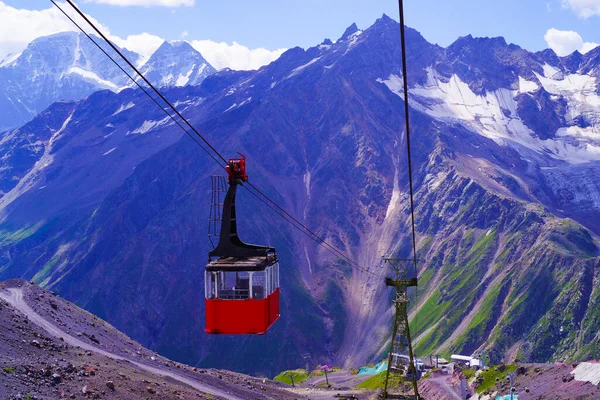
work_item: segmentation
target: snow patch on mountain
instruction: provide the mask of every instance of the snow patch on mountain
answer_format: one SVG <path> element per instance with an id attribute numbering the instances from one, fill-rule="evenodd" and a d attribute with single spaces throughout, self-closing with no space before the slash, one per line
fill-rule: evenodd
<path id="1" fill-rule="evenodd" d="M 560 79 L 562 76 L 562 72 L 557 68 L 546 63 L 542 66 L 543 70 L 543 76 L 550 79 Z"/>
<path id="2" fill-rule="evenodd" d="M 392 74 L 386 80 L 380 79 L 382 78 L 377 79 L 377 82 L 382 83 L 383 83 L 394 93 L 403 98 L 404 98 L 403 81 L 401 77 L 397 75 Z"/>
<path id="3" fill-rule="evenodd" d="M 474 132 L 493 140 L 498 144 L 517 148 L 521 146 L 556 159 L 576 164 L 600 159 L 600 142 L 580 143 L 564 135 L 572 132 L 566 129 L 560 132 L 564 134 L 556 139 L 542 140 L 521 121 L 517 114 L 517 103 L 515 98 L 522 89 L 520 84 L 519 91 L 502 88 L 481 95 L 475 94 L 467 84 L 454 74 L 448 79 L 442 79 L 433 68 L 429 67 L 427 71 L 427 81 L 422 85 L 417 85 L 409 90 L 412 107 L 437 119 L 450 123 L 460 123 Z M 544 88 L 549 92 L 566 98 L 570 105 L 576 105 L 570 113 L 572 117 L 578 116 L 582 109 L 586 109 L 586 116 L 599 112 L 594 109 L 600 105 L 600 99 L 595 93 L 595 78 L 584 76 L 572 76 L 568 79 L 560 80 L 553 80 L 537 74 L 537 76 Z M 394 93 L 401 96 L 401 78 L 392 74 L 386 80 L 376 80 L 383 83 Z M 530 90 L 534 87 L 524 81 L 524 89 Z M 573 131 L 580 136 L 582 131 Z M 548 75 L 554 72 L 548 68 Z M 585 131 L 586 136 L 590 135 L 590 131 Z M 582 101 L 588 105 L 581 106 Z"/>
<path id="4" fill-rule="evenodd" d="M 114 116 L 118 114 L 135 106 L 136 105 L 132 102 L 128 102 L 127 104 L 123 105 L 120 106 L 118 110 L 114 112 L 111 116 Z M 111 125 L 110 123 L 109 125 Z"/>
<path id="5" fill-rule="evenodd" d="M 445 119 L 456 119 L 476 122 L 486 128 L 490 137 L 509 136 L 512 131 L 526 127 L 512 126 L 516 113 L 516 104 L 513 99 L 517 92 L 502 88 L 488 92 L 484 95 L 477 95 L 470 89 L 469 85 L 461 80 L 458 76 L 454 75 L 446 82 L 439 78 L 433 68 L 427 68 L 428 75 L 426 83 L 422 86 L 418 85 L 408 91 L 411 95 L 421 99 L 426 99 L 430 101 L 418 101 L 417 103 L 423 111 L 436 118 Z M 505 115 L 509 114 L 510 118 Z"/>
<path id="6" fill-rule="evenodd" d="M 345 55 L 355 46 L 358 41 L 359 37 L 363 32 L 364 31 L 359 30 L 357 31 L 348 37 L 348 46 L 344 54 Z"/>
<path id="7" fill-rule="evenodd" d="M 136 128 L 135 130 L 128 133 L 129 134 L 144 134 L 160 126 L 164 125 L 168 122 L 170 118 L 166 117 L 161 120 L 157 121 L 153 120 L 145 120 L 140 127 Z"/>
<path id="8" fill-rule="evenodd" d="M 545 90 L 554 95 L 561 96 L 567 100 L 568 108 L 566 118 L 571 121 L 579 116 L 583 116 L 593 125 L 600 123 L 600 97 L 597 92 L 597 82 L 595 77 L 587 75 L 575 74 L 568 75 L 561 79 L 552 79 L 536 74 L 537 77 Z"/>
<path id="9" fill-rule="evenodd" d="M 288 79 L 296 75 L 304 70 L 311 65 L 317 62 L 322 57 L 316 57 L 308 62 L 296 68 L 287 76 L 283 79 Z"/>
<path id="10" fill-rule="evenodd" d="M 521 77 L 519 77 L 519 93 L 530 93 L 539 90 L 539 88 L 538 84 L 532 81 L 529 81 Z"/>
<path id="11" fill-rule="evenodd" d="M 110 89 L 117 92 L 121 90 L 117 85 L 110 81 L 102 79 L 95 73 L 89 70 L 85 70 L 80 67 L 72 66 L 67 70 L 67 74 L 75 74 L 80 76 L 84 78 L 89 81 L 91 81 L 96 84 L 101 88 L 105 88 Z"/>
<path id="12" fill-rule="evenodd" d="M 72 119 L 74 111 L 69 114 L 69 115 L 66 119 L 61 126 L 61 128 L 57 131 L 53 133 L 49 141 L 48 147 L 50 147 L 51 148 L 56 141 L 60 136 L 62 133 L 66 128 Z"/>
<path id="13" fill-rule="evenodd" d="M 186 74 L 180 74 L 176 80 L 175 82 L 175 86 L 184 86 L 189 82 L 191 74 L 192 74 L 196 65 L 194 63 L 193 65 L 190 69 Z M 203 71 L 206 66 L 206 65 L 201 66 L 201 71 Z"/>
<path id="14" fill-rule="evenodd" d="M 241 102 L 237 107 L 239 108 L 249 103 L 250 101 L 251 103 L 252 97 L 250 97 Z"/>
<path id="15" fill-rule="evenodd" d="M 0 68 L 11 66 L 21 55 L 23 53 L 17 53 L 9 55 L 8 55 L 5 59 L 0 62 Z"/>
<path id="16" fill-rule="evenodd" d="M 230 107 L 225 110 L 224 112 L 227 112 L 237 107 L 237 103 L 233 103 Z"/>
<path id="17" fill-rule="evenodd" d="M 600 139 L 600 133 L 597 128 L 591 127 L 583 128 L 576 126 L 569 126 L 571 127 L 561 128 L 557 131 L 557 136 L 570 137 L 575 137 L 581 139 Z"/>

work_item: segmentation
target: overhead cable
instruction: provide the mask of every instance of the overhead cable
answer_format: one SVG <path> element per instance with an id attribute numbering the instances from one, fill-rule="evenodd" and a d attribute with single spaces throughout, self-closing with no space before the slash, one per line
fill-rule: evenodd
<path id="1" fill-rule="evenodd" d="M 411 216 L 412 237 L 413 251 L 413 259 L 416 267 L 417 260 L 416 249 L 415 218 L 413 194 L 413 181 L 412 166 L 411 149 L 410 134 L 409 111 L 409 100 L 407 76 L 406 44 L 405 37 L 405 30 L 404 15 L 403 0 L 399 0 L 400 31 L 402 64 L 404 98 L 405 127 L 406 131 L 407 157 L 409 183 L 410 202 Z"/>
<path id="2" fill-rule="evenodd" d="M 195 134 L 193 135 L 170 113 L 165 108 L 159 104 L 157 100 L 112 57 L 53 0 L 49 0 L 83 33 L 129 78 L 191 138 L 222 168 L 225 168 L 221 161 L 228 165 L 228 162 L 218 151 L 164 96 L 127 58 L 93 23 L 71 0 L 65 0 L 98 34 L 135 72 L 169 107 Z M 251 190 L 245 185 L 244 186 L 250 193 L 296 229 L 302 232 L 321 246 L 336 256 L 364 272 L 381 277 L 382 276 L 372 272 L 367 268 L 360 265 L 345 255 L 338 249 L 323 239 L 317 234 L 293 216 L 252 183 L 246 182 L 256 193 Z M 212 153 L 199 142 L 196 138 L 200 138 L 205 145 L 208 146 Z"/>

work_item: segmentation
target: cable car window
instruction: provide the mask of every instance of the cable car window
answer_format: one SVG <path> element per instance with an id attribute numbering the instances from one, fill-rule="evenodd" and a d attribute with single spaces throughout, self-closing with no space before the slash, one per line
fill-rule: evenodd
<path id="1" fill-rule="evenodd" d="M 220 275 L 218 295 L 218 298 L 230 300 L 241 300 L 249 298 L 249 272 L 221 272 Z"/>
<path id="2" fill-rule="evenodd" d="M 217 274 L 213 272 L 209 271 L 208 270 L 205 274 L 205 297 L 208 299 L 214 299 L 216 294 L 217 280 Z"/>
<path id="3" fill-rule="evenodd" d="M 252 273 L 252 295 L 253 299 L 261 300 L 265 298 L 265 271 L 260 271 Z"/>
<path id="4" fill-rule="evenodd" d="M 279 288 L 280 287 L 279 278 L 279 263 L 275 263 L 277 264 L 274 264 L 272 268 L 273 268 L 274 278 L 275 288 Z"/>
<path id="5" fill-rule="evenodd" d="M 272 281 L 273 283 L 272 276 L 272 269 L 271 267 L 267 267 L 265 271 L 266 273 L 266 293 L 267 295 L 271 294 L 273 290 L 273 286 Z"/>

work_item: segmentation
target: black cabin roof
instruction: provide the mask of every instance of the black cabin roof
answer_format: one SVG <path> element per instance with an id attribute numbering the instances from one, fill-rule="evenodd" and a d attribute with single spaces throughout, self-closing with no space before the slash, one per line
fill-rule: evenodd
<path id="1" fill-rule="evenodd" d="M 271 254 L 265 257 L 250 257 L 244 258 L 226 257 L 222 257 L 209 263 L 206 267 L 206 271 L 237 271 L 235 272 L 244 271 L 263 271 L 267 267 L 273 265 L 278 262 L 277 255 Z"/>

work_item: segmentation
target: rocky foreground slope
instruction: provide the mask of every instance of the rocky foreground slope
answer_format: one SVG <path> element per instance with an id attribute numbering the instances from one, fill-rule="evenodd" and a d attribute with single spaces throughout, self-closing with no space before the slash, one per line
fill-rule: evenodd
<path id="1" fill-rule="evenodd" d="M 287 391 L 272 381 L 220 370 L 200 369 L 173 362 L 146 349 L 105 322 L 53 294 L 23 280 L 15 280 L 0 283 L 0 399 L 15 399 L 102 398 L 131 400 L 152 398 L 157 399 L 298 399 L 306 396 Z"/>

